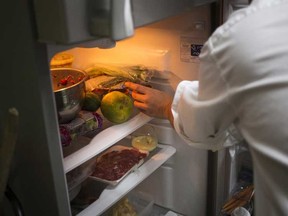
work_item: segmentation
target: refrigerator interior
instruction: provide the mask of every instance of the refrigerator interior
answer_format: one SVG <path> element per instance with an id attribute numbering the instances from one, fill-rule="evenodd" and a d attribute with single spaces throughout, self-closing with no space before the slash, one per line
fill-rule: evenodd
<path id="1" fill-rule="evenodd" d="M 221 208 L 239 182 L 239 175 L 243 170 L 250 175 L 252 169 L 249 151 L 240 143 L 235 147 L 215 153 L 195 149 L 186 145 L 173 130 L 167 121 L 158 119 L 154 119 L 148 122 L 155 127 L 158 133 L 159 139 L 159 143 L 172 146 L 176 149 L 176 153 L 140 184 L 135 187 L 132 191 L 137 193 L 144 194 L 150 198 L 156 206 L 163 207 L 164 212 L 170 210 L 183 215 L 219 215 Z M 118 42 L 114 48 L 109 49 L 89 48 L 75 48 L 68 51 L 76 56 L 74 66 L 83 69 L 90 67 L 94 64 L 101 63 L 141 64 L 157 68 L 162 73 L 158 75 L 156 79 L 152 79 L 151 83 L 153 87 L 163 90 L 173 95 L 175 90 L 169 85 L 170 72 L 184 79 L 189 80 L 193 80 L 197 79 L 198 64 L 198 57 L 191 54 L 191 50 L 194 45 L 203 45 L 211 33 L 212 26 L 211 19 L 211 9 L 208 4 L 207 6 L 198 7 L 191 11 L 175 17 L 137 29 L 134 36 L 131 38 Z M 228 6 L 224 1 L 223 5 L 227 7 L 223 19 L 226 19 L 232 11 L 247 6 L 247 1 L 234 1 L 232 6 Z M 156 209 L 155 215 L 160 214 Z"/>
<path id="2" fill-rule="evenodd" d="M 110 49 L 88 48 L 75 48 L 65 51 L 76 56 L 72 66 L 84 70 L 98 63 L 137 65 L 143 65 L 155 68 L 160 72 L 150 82 L 153 87 L 167 92 L 173 95 L 175 90 L 169 85 L 169 79 L 173 73 L 183 79 L 189 80 L 193 80 L 197 79 L 198 62 L 197 50 L 207 39 L 211 32 L 211 9 L 209 5 L 196 8 L 189 12 L 137 29 L 133 37 L 117 42 L 115 47 Z M 183 215 L 206 215 L 207 177 L 208 155 L 207 151 L 191 148 L 182 141 L 171 127 L 168 121 L 157 119 L 147 121 L 147 123 L 154 126 L 157 132 L 160 145 L 167 146 L 171 146 L 176 149 L 176 153 L 166 162 L 153 172 L 149 171 L 151 173 L 137 183 L 135 187 L 130 185 L 126 192 L 116 198 L 107 206 L 114 204 L 126 195 L 130 191 L 146 195 L 151 198 L 156 205 Z M 95 214 L 94 208 L 89 207 L 78 214 L 81 215 L 90 215 Z M 121 184 L 114 189 L 114 195 L 126 187 Z M 102 206 L 106 206 L 105 201 L 96 201 Z M 98 207 L 99 213 L 103 213 L 106 208 L 103 207 L 103 211 Z M 195 53 L 191 52 L 192 47 L 196 47 Z M 106 199 L 113 197 L 113 191 Z M 130 180 L 125 178 L 123 181 L 129 182 Z M 160 214 L 159 212 L 154 215 Z"/>

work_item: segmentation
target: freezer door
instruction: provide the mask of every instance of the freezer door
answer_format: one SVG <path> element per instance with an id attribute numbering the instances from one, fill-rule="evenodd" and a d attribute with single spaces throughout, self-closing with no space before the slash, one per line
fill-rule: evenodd
<path id="1" fill-rule="evenodd" d="M 186 11 L 195 6 L 206 4 L 216 0 L 128 0 L 48 0 L 34 0 L 35 16 L 37 25 L 38 37 L 39 41 L 50 43 L 71 44 L 94 40 L 102 38 L 109 38 L 117 41 L 134 35 L 134 28 L 155 22 L 160 20 L 180 13 Z"/>

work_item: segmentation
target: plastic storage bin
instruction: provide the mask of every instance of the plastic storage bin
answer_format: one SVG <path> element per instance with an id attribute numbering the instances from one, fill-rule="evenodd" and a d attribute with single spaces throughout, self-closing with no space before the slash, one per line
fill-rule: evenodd
<path id="1" fill-rule="evenodd" d="M 151 215 L 152 209 L 153 209 L 154 201 L 152 197 L 146 194 L 138 192 L 132 192 L 127 195 L 128 199 L 134 207 L 136 211 L 138 216 L 147 216 Z"/>
<path id="2" fill-rule="evenodd" d="M 127 215 L 136 216 L 150 216 L 153 208 L 154 202 L 152 198 L 146 194 L 132 191 L 116 203 L 115 205 L 102 215 L 103 216 L 117 216 L 122 215 L 125 213 Z"/>

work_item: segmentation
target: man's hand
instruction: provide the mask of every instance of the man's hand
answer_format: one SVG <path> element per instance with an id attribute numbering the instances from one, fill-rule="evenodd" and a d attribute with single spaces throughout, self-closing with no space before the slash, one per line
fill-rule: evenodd
<path id="1" fill-rule="evenodd" d="M 148 115 L 153 117 L 165 119 L 169 119 L 172 124 L 173 122 L 173 118 L 171 110 L 171 106 L 173 99 L 172 97 L 164 92 L 151 88 L 141 85 L 130 82 L 126 82 L 125 85 L 128 89 L 132 90 L 131 94 L 134 100 L 134 106 L 138 108 L 144 113 Z"/>

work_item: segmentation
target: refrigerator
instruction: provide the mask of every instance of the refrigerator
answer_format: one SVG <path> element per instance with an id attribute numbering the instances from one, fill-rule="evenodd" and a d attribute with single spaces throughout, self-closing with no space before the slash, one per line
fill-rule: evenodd
<path id="1" fill-rule="evenodd" d="M 5 127 L 5 119 L 10 108 L 16 108 L 19 113 L 19 127 L 17 133 L 17 140 L 7 179 L 7 184 L 15 196 L 13 201 L 4 196 L 1 215 L 39 215 L 43 216 L 98 215 L 112 215 L 111 211 L 123 198 L 131 196 L 134 201 L 138 199 L 137 195 L 146 199 L 149 212 L 142 215 L 219 215 L 221 207 L 236 183 L 239 171 L 243 166 L 251 168 L 248 150 L 237 145 L 216 153 L 190 147 L 181 140 L 168 122 L 162 119 L 154 119 L 138 111 L 131 119 L 121 124 L 109 124 L 93 137 L 80 140 L 76 151 L 67 153 L 61 143 L 55 96 L 52 88 L 50 72 L 50 61 L 55 54 L 64 51 L 75 56 L 72 67 L 83 70 L 94 64 L 103 63 L 138 64 L 156 68 L 160 73 L 149 81 L 152 87 L 165 91 L 173 96 L 175 90 L 168 83 L 171 73 L 187 80 L 196 80 L 199 63 L 199 53 L 203 44 L 215 29 L 224 22 L 232 11 L 249 4 L 245 1 L 181 0 L 158 1 L 152 0 L 101 0 L 97 1 L 81 0 L 36 0 L 13 0 L 5 2 L 1 8 L 2 44 L 1 72 L 2 76 L 1 89 L 0 123 L 1 135 Z M 134 131 L 142 129 L 146 125 L 154 126 L 158 139 L 158 149 L 140 166 L 128 175 L 116 186 L 106 185 L 87 179 L 81 181 L 80 185 L 86 185 L 91 196 L 97 197 L 90 203 L 75 209 L 71 199 L 71 192 L 68 184 L 69 174 L 75 172 L 81 175 L 83 165 L 113 146 L 122 143 L 129 143 L 128 139 Z"/>

